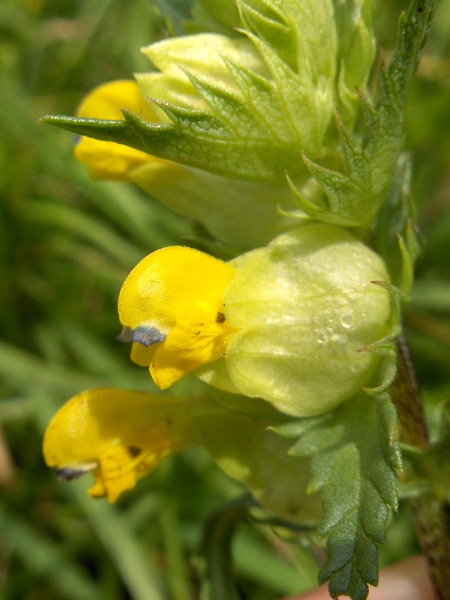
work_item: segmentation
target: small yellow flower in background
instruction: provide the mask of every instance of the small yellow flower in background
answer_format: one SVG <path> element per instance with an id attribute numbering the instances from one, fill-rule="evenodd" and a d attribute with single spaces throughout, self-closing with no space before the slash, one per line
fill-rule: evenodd
<path id="1" fill-rule="evenodd" d="M 119 296 L 119 317 L 124 329 L 119 338 L 122 342 L 133 341 L 132 359 L 142 366 L 149 366 L 152 377 L 160 389 L 165 389 L 200 366 L 216 360 L 223 355 L 232 336 L 237 330 L 230 326 L 223 311 L 223 294 L 236 273 L 236 269 L 231 265 L 194 249 L 176 246 L 161 249 L 148 256 L 139 263 L 126 279 Z"/>
<path id="2" fill-rule="evenodd" d="M 83 136 L 78 142 L 75 148 L 75 157 L 82 163 L 87 165 L 91 177 L 95 179 L 107 179 L 128 180 L 130 173 L 142 166 L 154 161 L 159 162 L 170 162 L 152 156 L 146 153 L 121 144 L 98 140 Z M 137 82 L 130 80 L 120 80 L 104 84 L 91 91 L 78 108 L 77 116 L 87 118 L 98 118 L 112 120 L 124 120 L 122 109 L 129 110 L 149 122 L 155 123 L 160 122 L 160 119 L 142 93 Z"/>

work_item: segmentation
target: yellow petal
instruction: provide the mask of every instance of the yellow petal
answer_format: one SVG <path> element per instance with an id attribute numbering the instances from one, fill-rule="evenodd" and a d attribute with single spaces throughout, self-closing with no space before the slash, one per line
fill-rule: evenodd
<path id="1" fill-rule="evenodd" d="M 123 326 L 134 329 L 142 325 L 153 324 L 161 329 L 171 330 L 180 316 L 195 310 L 199 303 L 209 308 L 215 319 L 223 310 L 222 298 L 225 290 L 237 271 L 232 265 L 195 249 L 179 246 L 171 246 L 156 251 L 144 258 L 132 271 L 123 285 L 119 297 L 119 317 Z"/>
<path id="2" fill-rule="evenodd" d="M 180 315 L 174 328 L 170 331 L 164 344 L 164 349 L 168 352 L 172 352 L 181 358 L 204 364 L 220 357 L 225 351 L 229 339 L 237 330 L 229 325 L 224 314 L 220 313 L 201 303 L 200 305 L 192 307 L 187 315 Z"/>
<path id="3" fill-rule="evenodd" d="M 154 345 L 149 347 L 143 346 L 142 344 L 134 342 L 132 345 L 131 355 L 130 356 L 132 361 L 138 365 L 141 366 L 149 367 L 156 350 L 158 346 Z"/>
<path id="4" fill-rule="evenodd" d="M 123 120 L 122 108 L 131 111 L 148 122 L 159 122 L 159 118 L 143 95 L 137 83 L 130 80 L 121 80 L 105 84 L 94 89 L 84 100 L 78 108 L 77 116 L 88 118 L 96 118 L 110 120 Z M 127 179 L 130 172 L 150 162 L 157 161 L 168 162 L 124 145 L 94 139 L 82 136 L 75 148 L 75 157 L 81 162 L 87 165 L 91 176 L 95 179 Z"/>
<path id="5" fill-rule="evenodd" d="M 182 247 L 168 247 L 157 251 L 146 257 L 131 273 L 123 285 L 119 298 L 119 314 L 122 325 L 134 335 L 133 340 L 150 347 L 141 350 L 138 343 L 133 344 L 132 359 L 140 365 L 150 365 L 150 372 L 155 382 L 162 390 L 203 364 L 214 361 L 221 357 L 236 329 L 232 328 L 226 319 L 222 300 L 224 292 L 236 273 L 236 269 L 229 264 L 194 249 Z M 158 340 L 154 351 L 152 344 Z"/>
<path id="6" fill-rule="evenodd" d="M 155 351 L 150 367 L 150 374 L 155 383 L 161 390 L 165 390 L 174 383 L 193 371 L 201 365 L 196 361 L 191 361 L 181 358 L 170 352 L 165 351 L 163 343 Z"/>
<path id="7" fill-rule="evenodd" d="M 112 503 L 124 492 L 134 487 L 137 480 L 152 470 L 166 457 L 175 452 L 199 445 L 201 441 L 192 415 L 199 411 L 210 410 L 210 403 L 205 397 L 193 397 L 175 398 L 117 389 L 98 389 L 85 392 L 73 398 L 60 409 L 49 425 L 44 440 L 44 454 L 47 465 L 56 469 L 62 479 L 70 479 L 91 470 L 95 478 L 95 485 L 89 492 L 95 497 L 107 497 Z"/>
<path id="8" fill-rule="evenodd" d="M 226 347 L 236 330 L 227 323 L 219 323 L 215 318 L 217 313 L 210 314 L 210 310 L 197 307 L 197 313 L 194 309 L 192 314 L 180 319 L 169 333 L 165 342 L 159 344 L 150 361 L 150 373 L 153 379 L 160 389 L 165 389 L 186 375 L 192 372 L 202 365 L 215 361 L 225 353 Z"/>

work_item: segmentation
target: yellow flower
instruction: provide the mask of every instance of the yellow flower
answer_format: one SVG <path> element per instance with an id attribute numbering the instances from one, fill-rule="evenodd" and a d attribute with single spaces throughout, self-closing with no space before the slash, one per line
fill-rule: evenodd
<path id="1" fill-rule="evenodd" d="M 97 389 L 79 394 L 62 407 L 48 427 L 44 441 L 44 454 L 47 464 L 57 470 L 60 479 L 69 480 L 90 471 L 95 475 L 95 484 L 89 493 L 96 498 L 107 497 L 112 503 L 125 491 L 133 488 L 137 480 L 154 469 L 161 460 L 173 453 L 199 444 L 199 438 L 191 417 L 192 412 L 209 405 L 203 397 L 179 399 L 117 389 Z"/>
<path id="2" fill-rule="evenodd" d="M 123 286 L 119 300 L 119 318 L 125 328 L 119 339 L 133 342 L 132 359 L 138 364 L 148 366 L 155 382 L 162 390 L 191 372 L 210 385 L 228 392 L 266 400 L 282 412 L 297 417 L 315 416 L 327 412 L 376 382 L 380 360 L 376 353 L 357 351 L 389 334 L 392 326 L 391 300 L 388 292 L 373 281 L 389 281 L 389 276 L 381 259 L 366 246 L 343 230 L 332 226 L 315 224 L 306 226 L 277 237 L 268 245 L 239 256 L 229 264 L 198 251 L 181 247 L 164 248 L 148 256 L 132 272 Z"/>
<path id="3" fill-rule="evenodd" d="M 67 481 L 89 472 L 94 475 L 95 482 L 89 493 L 95 498 L 105 498 L 114 503 L 121 494 L 133 488 L 139 479 L 150 472 L 165 458 L 174 453 L 196 446 L 203 446 L 227 474 L 245 484 L 260 503 L 284 518 L 296 519 L 304 523 L 316 523 L 320 514 L 320 506 L 316 497 L 305 494 L 309 473 L 309 459 L 287 456 L 292 442 L 269 430 L 270 426 L 287 420 L 265 403 L 249 399 L 231 410 L 211 396 L 172 397 L 117 389 L 95 389 L 81 393 L 67 402 L 54 417 L 47 430 L 44 441 L 44 454 L 47 465 L 55 469 L 60 480 Z"/>
<path id="4" fill-rule="evenodd" d="M 95 179 L 112 179 L 125 180 L 129 179 L 130 173 L 142 166 L 152 162 L 168 162 L 127 146 L 111 142 L 106 142 L 82 136 L 75 148 L 75 157 L 82 163 L 87 165 L 91 177 Z M 143 95 L 137 83 L 130 80 L 119 80 L 102 85 L 94 89 L 83 101 L 77 110 L 77 116 L 87 118 L 95 118 L 111 120 L 124 120 L 122 109 L 131 111 L 148 122 L 160 122 L 159 117 Z"/>
<path id="5" fill-rule="evenodd" d="M 233 266 L 194 249 L 176 246 L 161 249 L 144 258 L 128 276 L 121 290 L 119 298 L 119 317 L 124 329 L 119 337 L 121 341 L 134 341 L 131 358 L 142 366 L 149 366 L 152 378 L 161 389 L 165 389 L 200 366 L 214 361 L 223 355 L 231 338 L 237 330 L 230 326 L 223 311 L 223 294 L 237 272 Z"/>
<path id="6" fill-rule="evenodd" d="M 288 186 L 280 186 L 278 182 L 261 182 L 232 179 L 184 164 L 182 158 L 167 160 L 130 147 L 126 145 L 82 136 L 75 146 L 75 158 L 87 167 L 92 179 L 121 180 L 135 184 L 172 210 L 202 224 L 221 243 L 241 250 L 263 245 L 295 223 L 295 219 L 279 212 L 276 207 L 281 204 L 287 211 L 297 208 Z M 202 100 L 195 88 L 181 68 L 172 66 L 169 74 L 155 72 L 137 76 L 139 83 L 129 80 L 114 81 L 100 86 L 91 91 L 79 106 L 77 113 L 78 117 L 112 122 L 125 119 L 122 110 L 127 109 L 150 124 L 170 124 L 170 120 L 157 104 L 149 102 L 146 97 L 156 98 L 164 103 L 194 107 Z M 177 50 L 184 58 L 184 62 L 177 60 L 181 57 L 176 53 L 177 63 L 189 67 L 193 58 L 213 53 L 211 47 L 202 45 L 203 52 L 194 52 L 183 43 Z M 157 66 L 166 69 L 171 64 L 164 52 L 165 43 L 153 45 L 151 53 Z M 224 75 L 228 70 L 216 50 L 215 72 Z M 233 41 L 230 48 L 235 48 L 233 54 L 250 43 L 242 39 L 239 43 Z M 219 47 L 229 48 L 224 36 L 213 36 Z M 254 227 L 254 214 L 258 214 L 258 227 Z"/>

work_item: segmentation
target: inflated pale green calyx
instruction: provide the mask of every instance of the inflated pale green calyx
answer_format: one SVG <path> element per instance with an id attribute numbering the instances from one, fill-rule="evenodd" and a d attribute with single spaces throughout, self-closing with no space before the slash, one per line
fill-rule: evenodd
<path id="1" fill-rule="evenodd" d="M 316 525 L 321 515 L 320 501 L 317 495 L 308 493 L 307 488 L 310 477 L 310 459 L 294 457 L 288 453 L 293 441 L 280 436 L 272 430 L 280 417 L 279 413 L 275 416 L 246 413 L 250 398 L 236 397 L 239 407 L 215 413 L 213 411 L 196 414 L 194 418 L 204 445 L 221 469 L 231 477 L 241 482 L 249 488 L 254 498 L 263 506 L 282 518 L 299 522 L 305 525 Z M 227 406 L 227 399 L 223 397 L 223 404 Z"/>
<path id="2" fill-rule="evenodd" d="M 269 242 L 276 236 L 296 226 L 299 220 L 289 216 L 296 208 L 289 188 L 286 184 L 253 182 L 226 178 L 209 172 L 168 161 L 154 160 L 131 172 L 128 178 L 171 209 L 201 223 L 219 243 L 243 251 L 263 245 Z M 255 215 L 257 215 L 257 226 L 255 226 Z M 282 211 L 277 209 L 282 206 Z"/>
<path id="3" fill-rule="evenodd" d="M 196 371 L 202 379 L 217 387 L 249 396 L 263 398 L 285 413 L 297 416 L 311 416 L 325 413 L 369 385 L 379 360 L 374 353 L 357 351 L 386 335 L 390 329 L 391 305 L 388 292 L 372 281 L 388 281 L 388 275 L 381 259 L 363 244 L 341 229 L 326 225 L 310 225 L 280 236 L 267 246 L 242 255 L 233 262 L 238 272 L 224 294 L 225 313 L 230 324 L 238 330 L 230 342 L 225 357 Z"/>

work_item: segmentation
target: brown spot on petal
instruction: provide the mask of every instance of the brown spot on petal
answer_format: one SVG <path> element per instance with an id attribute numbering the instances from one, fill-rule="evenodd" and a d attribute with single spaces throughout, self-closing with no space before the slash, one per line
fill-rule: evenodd
<path id="1" fill-rule="evenodd" d="M 141 449 L 139 447 L 133 446 L 129 446 L 128 449 L 129 454 L 134 458 L 136 458 L 141 453 Z"/>
<path id="2" fill-rule="evenodd" d="M 221 323 L 225 322 L 226 318 L 225 314 L 221 312 L 218 312 L 216 317 L 216 321 L 217 323 Z"/>

